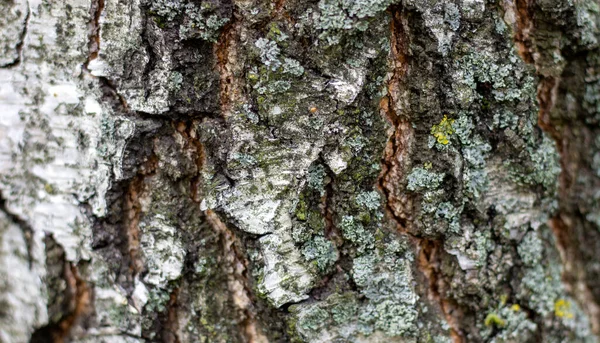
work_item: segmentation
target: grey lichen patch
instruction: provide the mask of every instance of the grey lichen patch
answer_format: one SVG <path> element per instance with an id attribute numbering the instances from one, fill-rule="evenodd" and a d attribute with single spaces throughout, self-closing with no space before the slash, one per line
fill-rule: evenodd
<path id="1" fill-rule="evenodd" d="M 430 189 L 434 189 L 438 188 L 441 184 L 444 178 L 444 174 L 440 173 L 432 172 L 420 167 L 417 167 L 409 174 L 408 179 L 408 184 L 407 189 L 414 191 L 420 191 Z"/>
<path id="2" fill-rule="evenodd" d="M 203 1 L 199 3 L 186 3 L 182 1 L 162 0 L 151 2 L 150 9 L 150 14 L 155 16 L 155 21 L 161 29 L 171 25 L 179 27 L 179 37 L 182 39 L 189 39 L 200 38 L 208 41 L 215 42 L 218 36 L 219 30 L 230 20 L 232 7 L 226 4 L 218 6 L 214 3 L 210 1 Z"/>
<path id="3" fill-rule="evenodd" d="M 270 70 L 275 71 L 281 66 L 281 62 L 279 60 L 280 51 L 278 47 L 276 42 L 264 38 L 260 38 L 255 42 L 255 46 L 260 50 L 260 56 L 262 63 L 270 69 Z"/>
<path id="4" fill-rule="evenodd" d="M 313 239 L 308 241 L 304 246 L 302 250 L 302 253 L 305 259 L 310 262 L 316 264 L 317 268 L 322 272 L 327 270 L 332 267 L 338 258 L 338 253 L 333 243 L 322 236 L 317 236 Z"/>
<path id="5" fill-rule="evenodd" d="M 367 341 L 369 336 L 375 337 L 382 333 L 392 341 L 415 338 L 414 326 L 419 315 L 415 307 L 417 297 L 412 287 L 412 277 L 410 255 L 401 247 L 402 243 L 396 242 L 383 246 L 355 259 L 351 275 L 359 290 L 358 292 L 334 293 L 319 303 L 295 305 L 289 308 L 293 315 L 292 323 L 294 332 L 302 341 L 317 342 L 340 339 L 352 342 Z"/>
<path id="6" fill-rule="evenodd" d="M 337 0 L 321 0 L 318 4 L 318 11 L 314 11 L 310 8 L 303 16 L 306 21 L 314 24 L 317 29 L 322 32 L 318 37 L 325 41 L 326 45 L 333 45 L 339 43 L 344 35 L 352 34 L 352 30 L 365 31 L 369 26 L 369 20 L 376 16 L 394 2 L 393 0 L 363 0 L 350 2 Z"/>
<path id="7" fill-rule="evenodd" d="M 274 234 L 270 234 L 260 239 L 261 246 L 260 257 L 264 267 L 255 273 L 259 274 L 258 294 L 266 297 L 273 306 L 279 307 L 288 302 L 297 302 L 305 299 L 309 296 L 306 295 L 314 283 L 314 278 L 309 272 L 307 267 L 304 266 L 304 259 L 295 248 L 290 238 L 283 238 Z M 326 250 L 325 255 L 330 251 L 327 242 L 323 242 Z M 328 264 L 330 260 L 326 256 L 322 263 Z"/>
<path id="8" fill-rule="evenodd" d="M 459 7 L 455 4 L 451 2 L 428 2 L 409 0 L 404 2 L 410 9 L 414 8 L 422 14 L 425 27 L 433 34 L 437 41 L 437 51 L 444 56 L 448 55 L 452 47 L 452 42 L 453 38 L 460 26 L 461 13 Z"/>
<path id="9" fill-rule="evenodd" d="M 356 220 L 351 216 L 344 216 L 339 224 L 342 232 L 343 237 L 349 241 L 355 243 L 359 247 L 359 251 L 364 251 L 368 249 L 372 249 L 374 246 L 374 238 L 373 234 L 367 231 L 364 226 L 360 221 Z"/>
<path id="10" fill-rule="evenodd" d="M 527 149 L 531 160 L 530 164 L 520 165 L 515 165 L 516 168 L 511 171 L 511 175 L 517 182 L 528 185 L 541 185 L 549 194 L 553 194 L 557 191 L 558 176 L 561 171 L 554 142 L 549 138 L 543 135 L 540 144 L 534 146 L 528 146 Z"/>

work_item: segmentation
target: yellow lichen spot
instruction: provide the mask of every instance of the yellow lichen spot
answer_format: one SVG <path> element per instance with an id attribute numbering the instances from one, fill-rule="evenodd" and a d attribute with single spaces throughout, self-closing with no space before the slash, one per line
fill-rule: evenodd
<path id="1" fill-rule="evenodd" d="M 521 307 L 520 309 L 520 305 L 516 304 L 513 304 L 511 307 L 512 310 L 516 312 L 520 311 Z"/>
<path id="2" fill-rule="evenodd" d="M 424 164 L 424 169 L 429 170 L 432 168 L 432 164 L 431 162 L 427 162 L 425 163 Z"/>
<path id="3" fill-rule="evenodd" d="M 449 144 L 449 135 L 453 134 L 454 130 L 452 126 L 455 120 L 453 119 L 448 119 L 445 114 L 443 118 L 439 124 L 435 125 L 431 128 L 431 133 L 436 139 L 438 143 L 445 145 Z"/>
<path id="4" fill-rule="evenodd" d="M 497 314 L 493 313 L 489 313 L 486 317 L 484 322 L 485 326 L 489 327 L 494 326 L 498 327 L 502 327 L 505 325 L 505 321 L 498 316 Z"/>
<path id="5" fill-rule="evenodd" d="M 571 308 L 571 304 L 569 301 L 562 299 L 558 299 L 554 304 L 554 310 L 555 314 L 557 317 L 570 319 L 573 318 L 573 314 L 570 310 Z"/>
<path id="6" fill-rule="evenodd" d="M 52 185 L 48 183 L 47 182 L 44 186 L 44 191 L 45 189 L 46 193 L 50 194 L 54 194 L 54 189 Z"/>

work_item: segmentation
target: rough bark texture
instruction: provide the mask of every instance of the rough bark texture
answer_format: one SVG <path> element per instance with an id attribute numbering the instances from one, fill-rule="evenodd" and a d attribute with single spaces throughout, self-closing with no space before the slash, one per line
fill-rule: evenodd
<path id="1" fill-rule="evenodd" d="M 600 6 L 596 0 L 158 0 L 0 0 L 0 342 L 172 342 L 596 342 L 600 334 Z"/>

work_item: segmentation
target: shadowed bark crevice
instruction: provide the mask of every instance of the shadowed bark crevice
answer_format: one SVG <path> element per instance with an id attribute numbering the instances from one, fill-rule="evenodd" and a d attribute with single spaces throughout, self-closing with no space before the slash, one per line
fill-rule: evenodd
<path id="1" fill-rule="evenodd" d="M 31 336 L 30 343 L 61 343 L 71 341 L 72 329 L 78 326 L 85 325 L 85 321 L 93 312 L 93 287 L 82 277 L 79 266 L 67 260 L 63 249 L 54 239 L 51 235 L 46 235 L 44 240 L 46 247 L 46 262 L 49 267 L 47 279 L 48 291 L 48 311 L 50 319 L 48 324 L 35 330 Z"/>

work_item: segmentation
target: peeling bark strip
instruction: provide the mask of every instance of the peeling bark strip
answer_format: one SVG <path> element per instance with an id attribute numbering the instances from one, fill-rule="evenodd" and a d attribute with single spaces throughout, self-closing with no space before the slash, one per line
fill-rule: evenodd
<path id="1" fill-rule="evenodd" d="M 253 306 L 252 292 L 247 280 L 247 269 L 248 263 L 242 251 L 239 251 L 239 242 L 232 231 L 228 229 L 225 225 L 213 211 L 207 210 L 205 213 L 208 221 L 212 228 L 220 234 L 224 256 L 223 267 L 229 277 L 227 283 L 233 302 L 240 312 L 239 316 L 240 322 L 240 329 L 244 334 L 248 343 L 267 343 L 268 339 L 261 333 L 261 328 L 257 326 Z"/>

